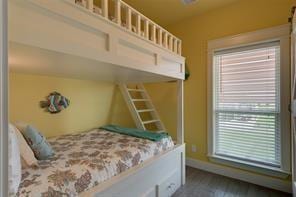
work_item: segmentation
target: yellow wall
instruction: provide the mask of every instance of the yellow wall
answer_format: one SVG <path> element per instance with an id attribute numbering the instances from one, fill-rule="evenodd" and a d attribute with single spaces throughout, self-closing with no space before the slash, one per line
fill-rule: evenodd
<path id="1" fill-rule="evenodd" d="M 191 76 L 189 80 L 185 82 L 185 140 L 187 144 L 187 157 L 205 161 L 208 161 L 207 154 L 207 42 L 210 40 L 260 29 L 279 25 L 286 24 L 290 15 L 292 5 L 296 3 L 292 0 L 243 0 L 238 2 L 189 19 L 168 27 L 171 32 L 182 39 L 183 43 L 183 54 L 187 59 L 187 63 L 191 72 Z M 175 109 L 174 101 L 167 98 L 174 98 L 176 91 L 173 84 L 166 84 L 161 86 L 151 85 L 148 88 L 156 106 L 161 113 L 160 115 L 168 129 L 175 129 L 175 116 L 171 113 L 170 109 Z M 198 145 L 196 153 L 191 152 L 190 148 L 192 144 Z"/>
<path id="2" fill-rule="evenodd" d="M 115 123 L 127 126 L 133 126 L 128 110 L 119 91 L 113 83 L 108 83 L 92 81 L 60 78 L 22 74 L 14 74 L 10 74 L 10 102 L 9 106 L 10 120 L 12 122 L 20 121 L 29 123 L 35 126 L 46 136 L 55 136 L 63 134 L 83 131 L 110 123 Z M 59 92 L 70 99 L 70 105 L 68 108 L 57 114 L 50 114 L 39 107 L 39 102 L 46 99 L 45 98 L 49 93 L 55 91 Z"/>
<path id="3" fill-rule="evenodd" d="M 160 118 L 163 122 L 167 131 L 172 137 L 174 139 L 176 139 L 177 135 L 177 88 L 176 90 L 177 84 L 173 82 L 169 82 L 171 83 L 158 83 L 145 85 L 146 88 L 158 113 L 159 113 Z M 188 118 L 190 117 L 185 117 Z"/>

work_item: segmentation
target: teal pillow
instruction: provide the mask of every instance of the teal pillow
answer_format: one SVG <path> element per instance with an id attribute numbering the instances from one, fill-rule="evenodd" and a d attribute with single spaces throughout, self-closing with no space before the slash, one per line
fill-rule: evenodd
<path id="1" fill-rule="evenodd" d="M 45 160 L 50 158 L 54 153 L 54 152 L 52 148 L 48 142 L 47 142 L 45 137 L 35 128 L 29 125 L 28 125 L 24 131 L 23 130 L 23 134 L 28 144 L 31 148 L 34 153 L 36 158 L 39 160 Z"/>

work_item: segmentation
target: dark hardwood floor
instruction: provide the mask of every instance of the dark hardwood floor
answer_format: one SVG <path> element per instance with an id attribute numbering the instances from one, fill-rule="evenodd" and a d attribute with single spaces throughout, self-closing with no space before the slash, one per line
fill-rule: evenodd
<path id="1" fill-rule="evenodd" d="M 266 188 L 256 185 L 241 181 L 222 176 L 207 172 L 196 169 L 187 166 L 186 171 L 186 184 L 175 193 L 172 197 L 288 197 L 292 196 L 292 195 L 278 191 Z"/>

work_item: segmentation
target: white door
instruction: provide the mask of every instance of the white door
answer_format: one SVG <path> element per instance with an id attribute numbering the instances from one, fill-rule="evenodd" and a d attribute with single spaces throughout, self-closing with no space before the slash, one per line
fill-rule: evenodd
<path id="1" fill-rule="evenodd" d="M 0 196 L 8 196 L 8 168 L 8 150 L 7 148 L 8 134 L 7 130 L 8 126 L 8 104 L 7 106 L 8 95 L 7 93 L 8 87 L 7 79 L 8 75 L 8 63 L 7 40 L 7 22 L 8 24 L 7 15 L 7 0 L 1 0 L 0 3 L 0 119 L 0 175 Z"/>

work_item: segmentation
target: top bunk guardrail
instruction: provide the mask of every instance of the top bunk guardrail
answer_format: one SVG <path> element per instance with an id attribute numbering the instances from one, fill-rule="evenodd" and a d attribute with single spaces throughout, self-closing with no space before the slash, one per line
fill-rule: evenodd
<path id="1" fill-rule="evenodd" d="M 142 14 L 123 1 L 121 0 L 97 0 L 98 4 L 94 4 L 94 0 L 70 0 L 74 3 L 85 8 L 94 13 L 116 24 L 122 28 L 124 28 L 133 33 L 151 42 L 176 54 L 181 56 L 182 50 L 182 41 L 178 38 Z"/>

